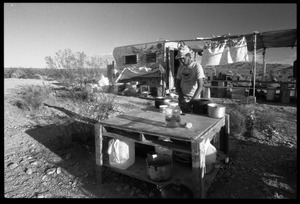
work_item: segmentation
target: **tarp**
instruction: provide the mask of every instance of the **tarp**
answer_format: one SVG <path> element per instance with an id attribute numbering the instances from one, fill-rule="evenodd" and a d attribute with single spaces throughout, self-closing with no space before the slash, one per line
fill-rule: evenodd
<path id="1" fill-rule="evenodd" d="M 264 32 L 259 32 L 257 33 L 256 46 L 256 50 L 257 50 L 265 48 L 271 48 L 288 47 L 292 47 L 296 46 L 297 38 L 297 29 L 287 29 L 285 30 L 270 31 Z M 212 38 L 207 39 L 207 37 L 205 40 L 217 41 L 224 40 L 230 38 L 238 38 L 244 36 L 246 36 L 245 37 L 247 41 L 247 45 L 248 51 L 253 51 L 254 49 L 254 35 L 252 32 L 251 34 L 239 35 L 235 35 L 223 36 Z"/>
<path id="2" fill-rule="evenodd" d="M 116 83 L 121 82 L 121 83 L 127 80 L 136 78 L 137 77 L 161 77 L 161 74 L 166 72 L 165 71 L 164 69 L 160 64 L 158 68 L 150 68 L 144 67 L 130 66 L 126 68 L 123 69 L 119 76 L 116 80 Z"/>

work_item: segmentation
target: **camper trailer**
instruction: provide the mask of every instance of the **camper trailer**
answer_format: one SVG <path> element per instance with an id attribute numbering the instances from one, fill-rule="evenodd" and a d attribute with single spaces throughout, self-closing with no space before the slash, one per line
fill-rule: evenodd
<path id="1" fill-rule="evenodd" d="M 160 41 L 122 46 L 114 48 L 113 52 L 113 56 L 115 60 L 116 69 L 118 73 L 118 76 L 115 82 L 118 83 L 126 83 L 134 81 L 138 82 L 139 85 L 145 85 L 149 87 L 151 92 L 151 95 L 156 96 L 164 96 L 167 89 L 171 89 L 175 87 L 175 80 L 178 68 L 181 63 L 174 57 L 177 55 L 178 49 L 185 42 L 179 41 L 170 41 L 164 40 Z M 195 57 L 199 50 L 193 49 Z"/>

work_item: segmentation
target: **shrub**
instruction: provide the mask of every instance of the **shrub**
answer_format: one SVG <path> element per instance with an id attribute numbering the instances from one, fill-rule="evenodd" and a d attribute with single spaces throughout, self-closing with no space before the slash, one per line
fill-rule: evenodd
<path id="1" fill-rule="evenodd" d="M 256 112 L 255 114 L 255 118 L 254 122 L 253 127 L 254 128 L 261 131 L 267 128 L 270 128 L 273 123 L 274 125 L 275 119 L 276 121 L 276 116 L 275 112 L 271 111 L 265 111 L 263 112 Z"/>
<path id="2" fill-rule="evenodd" d="M 229 114 L 230 118 L 230 131 L 233 136 L 238 136 L 243 134 L 246 130 L 246 122 L 247 110 L 244 106 L 236 104 L 230 104 L 226 106 L 226 113 Z"/>
<path id="3" fill-rule="evenodd" d="M 26 73 L 20 69 L 18 69 L 12 73 L 11 78 L 26 78 Z"/>
<path id="4" fill-rule="evenodd" d="M 17 88 L 17 92 L 13 97 L 13 104 L 20 108 L 21 109 L 26 109 L 31 111 L 35 110 L 39 110 L 43 105 L 44 102 L 50 97 L 52 97 L 50 86 L 48 85 L 42 84 L 44 85 L 29 85 L 19 86 L 19 88 Z"/>

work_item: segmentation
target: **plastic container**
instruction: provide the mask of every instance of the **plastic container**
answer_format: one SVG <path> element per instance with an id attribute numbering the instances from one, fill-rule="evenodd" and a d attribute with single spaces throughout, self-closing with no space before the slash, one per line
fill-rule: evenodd
<path id="1" fill-rule="evenodd" d="M 216 148 L 210 143 L 209 139 L 208 139 L 205 145 L 205 165 L 206 169 L 205 174 L 209 174 L 213 171 L 214 167 L 214 163 L 216 162 L 217 152 Z"/>
<path id="2" fill-rule="evenodd" d="M 179 127 L 181 122 L 180 111 L 180 106 L 179 108 L 178 103 L 172 102 L 171 101 L 165 111 L 165 119 L 166 127 L 174 128 Z"/>
<path id="3" fill-rule="evenodd" d="M 127 140 L 111 139 L 108 146 L 109 162 L 110 166 L 120 169 L 126 169 L 130 166 L 135 163 L 135 142 L 131 140 Z"/>

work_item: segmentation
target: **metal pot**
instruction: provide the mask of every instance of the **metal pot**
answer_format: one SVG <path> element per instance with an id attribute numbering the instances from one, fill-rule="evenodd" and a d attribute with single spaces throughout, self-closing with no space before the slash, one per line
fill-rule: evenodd
<path id="1" fill-rule="evenodd" d="M 225 116 L 225 111 L 226 107 L 225 106 L 221 106 L 215 103 L 210 103 L 206 106 L 208 106 L 208 116 L 214 118 L 221 118 Z"/>
<path id="2" fill-rule="evenodd" d="M 159 106 L 162 105 L 168 105 L 170 101 L 171 103 L 172 100 L 171 99 L 167 99 L 163 97 L 156 97 L 155 100 L 155 106 L 158 110 L 159 108 Z"/>
<path id="3" fill-rule="evenodd" d="M 170 155 L 165 154 L 149 153 L 147 156 L 146 162 L 147 164 L 147 173 L 148 177 L 152 180 L 159 181 L 164 181 L 169 180 L 172 174 L 172 167 L 173 163 L 172 158 Z"/>
<path id="4" fill-rule="evenodd" d="M 193 113 L 198 114 L 208 114 L 208 109 L 207 104 L 211 103 L 212 101 L 209 99 L 195 99 L 197 100 L 193 100 Z"/>
<path id="5" fill-rule="evenodd" d="M 160 190 L 161 192 L 161 197 L 164 198 L 183 198 L 181 199 L 188 198 L 193 198 L 193 194 L 191 190 L 186 186 L 178 182 L 180 181 L 176 180 L 175 181 L 175 182 L 162 187 Z"/>

